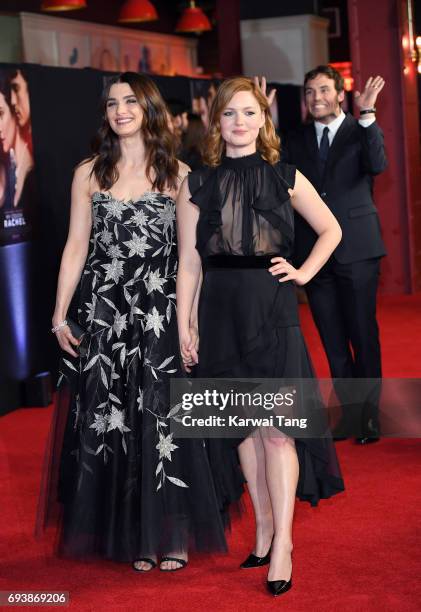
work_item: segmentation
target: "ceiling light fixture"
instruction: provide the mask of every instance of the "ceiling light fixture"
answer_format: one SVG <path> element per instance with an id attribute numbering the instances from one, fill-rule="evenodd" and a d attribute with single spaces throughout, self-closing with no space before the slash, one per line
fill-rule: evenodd
<path id="1" fill-rule="evenodd" d="M 153 4 L 148 0 L 126 0 L 121 9 L 118 19 L 119 23 L 137 23 L 158 20 L 158 14 Z"/>
<path id="2" fill-rule="evenodd" d="M 77 10 L 82 9 L 87 7 L 86 0 L 44 0 L 41 5 L 41 11 L 54 12 Z"/>
<path id="3" fill-rule="evenodd" d="M 198 33 L 211 30 L 211 25 L 209 19 L 201 9 L 196 6 L 195 1 L 192 0 L 189 7 L 185 9 L 180 19 L 177 24 L 176 32 L 191 33 Z"/>

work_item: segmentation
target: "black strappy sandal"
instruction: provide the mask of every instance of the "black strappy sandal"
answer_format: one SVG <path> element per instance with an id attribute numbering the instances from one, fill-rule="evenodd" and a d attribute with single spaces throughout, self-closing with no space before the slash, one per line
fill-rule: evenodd
<path id="1" fill-rule="evenodd" d="M 170 556 L 164 556 L 163 558 L 162 556 L 160 563 L 160 571 L 167 572 L 172 572 L 177 571 L 183 569 L 187 566 L 188 561 L 183 559 Z M 173 561 L 181 565 L 178 567 L 171 569 L 162 569 L 161 565 L 163 562 L 167 562 L 169 561 Z"/>
<path id="2" fill-rule="evenodd" d="M 132 568 L 137 572 L 147 573 L 151 571 L 155 568 L 157 567 L 157 562 L 150 558 L 145 557 L 143 558 L 139 558 L 135 560 L 132 564 Z M 147 569 L 137 568 L 135 564 L 140 562 L 144 562 L 147 563 L 151 565 L 150 569 Z"/>

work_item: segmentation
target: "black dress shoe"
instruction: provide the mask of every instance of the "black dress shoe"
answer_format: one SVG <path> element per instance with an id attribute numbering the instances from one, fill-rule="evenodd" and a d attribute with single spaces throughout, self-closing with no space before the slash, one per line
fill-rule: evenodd
<path id="1" fill-rule="evenodd" d="M 240 568 L 245 569 L 261 567 L 266 565 L 270 563 L 270 558 L 271 548 L 265 557 L 259 557 L 253 554 L 252 552 L 249 556 L 244 562 L 240 564 Z"/>
<path id="2" fill-rule="evenodd" d="M 366 437 L 360 437 L 355 439 L 356 444 L 361 445 L 365 445 L 375 443 L 379 441 L 380 439 L 380 437 L 372 436 L 368 436 Z"/>
<path id="3" fill-rule="evenodd" d="M 269 592 L 274 596 L 278 596 L 284 594 L 292 588 L 292 575 L 291 579 L 287 581 L 283 580 L 279 580 L 271 581 L 267 580 L 267 587 Z"/>
<path id="4" fill-rule="evenodd" d="M 373 421 L 371 418 L 365 425 L 362 429 L 361 434 L 355 438 L 355 442 L 359 445 L 365 445 L 374 443 L 380 441 L 380 429 L 377 421 Z"/>

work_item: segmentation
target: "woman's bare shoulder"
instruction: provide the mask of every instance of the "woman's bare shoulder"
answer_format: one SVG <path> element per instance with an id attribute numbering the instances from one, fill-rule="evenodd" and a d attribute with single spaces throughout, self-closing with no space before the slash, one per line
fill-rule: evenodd
<path id="1" fill-rule="evenodd" d="M 81 177 L 86 177 L 91 175 L 93 170 L 94 164 L 96 160 L 96 158 L 91 157 L 85 159 L 78 163 L 76 167 L 75 168 L 74 172 L 75 176 L 76 174 Z"/>
<path id="2" fill-rule="evenodd" d="M 78 185 L 83 186 L 90 192 L 97 190 L 97 182 L 93 173 L 93 170 L 95 162 L 95 158 L 88 158 L 81 161 L 76 167 L 74 171 L 74 183 Z"/>

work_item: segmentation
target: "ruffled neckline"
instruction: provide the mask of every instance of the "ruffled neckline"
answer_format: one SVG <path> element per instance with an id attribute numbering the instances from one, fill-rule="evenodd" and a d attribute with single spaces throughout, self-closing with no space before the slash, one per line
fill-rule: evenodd
<path id="1" fill-rule="evenodd" d="M 221 161 L 221 166 L 225 168 L 236 169 L 244 169 L 256 167 L 264 164 L 264 160 L 259 152 L 257 152 L 244 156 L 235 158 L 224 155 Z"/>

